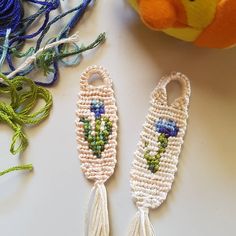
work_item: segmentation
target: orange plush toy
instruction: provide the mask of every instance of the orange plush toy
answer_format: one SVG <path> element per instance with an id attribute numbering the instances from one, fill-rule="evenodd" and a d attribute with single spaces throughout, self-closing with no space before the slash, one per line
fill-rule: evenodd
<path id="1" fill-rule="evenodd" d="M 160 30 L 174 37 L 191 42 L 201 47 L 218 48 L 225 48 L 233 46 L 236 44 L 236 0 L 130 0 L 133 7 L 138 11 L 143 22 L 149 27 L 155 30 Z"/>

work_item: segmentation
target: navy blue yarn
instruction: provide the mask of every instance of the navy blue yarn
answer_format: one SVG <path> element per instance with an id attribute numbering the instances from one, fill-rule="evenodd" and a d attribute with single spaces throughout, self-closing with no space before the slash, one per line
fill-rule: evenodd
<path id="1" fill-rule="evenodd" d="M 44 13 L 46 15 L 45 16 L 50 13 L 50 11 L 54 10 L 58 8 L 60 4 L 60 0 L 49 0 L 41 1 L 29 0 L 25 0 L 25 2 L 29 2 L 35 4 L 41 5 L 43 7 L 39 10 L 41 10 L 40 15 L 34 14 L 34 18 L 33 19 L 29 17 L 25 19 L 23 19 L 24 14 L 24 10 L 21 3 L 21 0 L 1 0 L 0 7 L 0 37 L 4 37 L 6 32 L 6 29 L 11 29 L 11 35 L 17 35 L 22 33 L 23 32 L 22 27 L 22 25 L 24 29 L 23 23 L 26 23 L 26 21 L 31 20 L 31 23 Z M 26 36 L 26 38 L 32 38 L 27 36 Z M 37 33 L 39 34 L 42 30 L 41 28 L 41 31 Z M 14 39 L 15 42 L 18 39 Z M 29 26 L 28 23 L 27 26 Z M 20 32 L 15 32 L 18 31 Z"/>
<path id="2" fill-rule="evenodd" d="M 60 14 L 50 21 L 47 25 L 43 30 L 37 41 L 36 45 L 35 50 L 36 51 L 40 48 L 42 41 L 44 37 L 50 29 L 51 26 L 58 21 L 67 15 L 71 13 L 76 12 L 72 19 L 76 17 L 77 19 L 76 23 L 79 21 L 85 11 L 84 6 L 84 3 L 86 3 L 86 7 L 88 6 L 91 1 L 92 0 L 83 0 L 85 1 L 78 6 L 66 12 Z M 62 29 L 62 32 L 64 32 L 66 28 L 66 32 L 67 32 L 64 36 L 60 36 L 59 39 L 60 39 L 64 38 L 68 36 L 71 30 L 75 25 L 75 22 L 72 26 L 72 27 L 69 26 L 70 22 Z M 81 12 L 82 7 L 84 10 L 82 11 Z M 78 16 L 79 14 L 79 18 Z"/>
<path id="3" fill-rule="evenodd" d="M 18 34 L 13 36 L 9 43 L 9 47 L 15 46 L 15 44 L 18 45 L 22 44 L 25 40 L 34 38 L 38 35 L 44 30 L 48 23 L 50 14 L 51 12 L 52 11 L 56 9 L 60 6 L 60 0 L 47 0 L 43 2 L 42 1 L 28 0 L 26 1 L 36 4 L 42 5 L 43 6 L 39 9 L 38 13 L 34 14 L 34 18 L 28 18 L 27 20 L 23 19 L 22 22 L 23 22 L 27 25 L 24 27 L 24 30 L 20 30 Z M 28 35 L 26 34 L 24 34 L 26 30 L 37 18 L 42 16 L 43 13 L 45 18 L 43 23 L 41 26 L 37 31 L 33 33 Z M 6 58 L 9 66 L 9 67 L 11 70 L 15 70 L 15 68 L 13 64 L 10 52 L 9 51 Z"/>
<path id="4" fill-rule="evenodd" d="M 78 9 L 78 10 L 68 23 L 62 31 L 59 37 L 59 39 L 63 38 L 68 36 L 70 31 L 78 22 L 81 18 L 85 12 L 87 8 L 87 6 L 93 1 L 91 0 L 85 0 L 81 5 L 80 9 Z"/>
<path id="5" fill-rule="evenodd" d="M 69 10 L 66 12 L 62 13 L 50 21 L 49 20 L 49 16 L 51 11 L 59 7 L 60 3 L 60 0 L 47 0 L 43 1 L 33 0 L 24 0 L 32 3 L 41 5 L 37 12 L 32 15 L 28 17 L 23 19 L 23 12 L 19 20 L 18 27 L 21 26 L 17 31 L 14 27 L 10 39 L 10 48 L 14 47 L 19 50 L 23 44 L 24 44 L 25 40 L 33 38 L 39 35 L 35 49 L 35 53 L 39 49 L 42 41 L 45 36 L 49 30 L 52 24 L 53 24 L 62 18 L 71 13 L 76 12 L 73 16 L 62 30 L 58 36 L 57 40 L 67 37 L 71 31 L 79 21 L 85 12 L 88 6 L 93 0 L 84 0 L 81 4 L 74 8 Z M 27 35 L 26 36 L 25 32 L 29 26 L 30 27 L 35 20 L 39 17 L 43 15 L 44 13 L 44 22 L 37 31 L 31 34 Z M 36 81 L 36 83 L 40 85 L 47 86 L 54 84 L 57 80 L 59 75 L 58 65 L 58 61 L 55 60 L 52 65 L 54 69 L 53 79 L 51 81 L 47 82 Z M 15 69 L 12 60 L 11 51 L 8 51 L 6 57 L 9 67 L 11 71 Z M 21 75 L 25 75 L 31 72 L 34 68 L 33 65 L 18 74 Z M 4 0 L 9 4 L 14 2 L 15 3 L 20 2 L 20 0 Z M 0 10 L 2 6 L 2 3 L 0 3 Z M 22 12 L 22 6 L 20 3 L 21 11 Z M 60 45 L 57 50 L 60 51 Z M 0 26 L 1 24 L 1 17 L 0 19 Z M 4 37 L 5 30 L 2 37 Z M 20 10 L 17 7 L 16 10 Z M 14 25 L 17 28 L 16 24 Z M 1 48 L 0 53 L 1 55 Z"/>
<path id="6" fill-rule="evenodd" d="M 7 28 L 8 29 L 11 29 L 11 32 L 15 32 L 21 24 L 21 20 L 23 16 L 23 10 L 21 2 L 21 0 L 2 0 L 0 3 L 0 37 L 5 37 Z"/>

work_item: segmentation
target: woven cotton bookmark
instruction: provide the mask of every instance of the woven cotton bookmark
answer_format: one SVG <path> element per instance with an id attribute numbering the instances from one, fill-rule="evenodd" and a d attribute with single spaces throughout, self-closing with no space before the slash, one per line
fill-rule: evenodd
<path id="1" fill-rule="evenodd" d="M 138 211 L 132 222 L 129 232 L 129 236 L 151 236 L 155 235 L 154 230 L 151 224 L 148 216 L 149 212 L 149 208 L 158 208 L 164 200 L 165 200 L 174 180 L 174 176 L 177 169 L 178 158 L 181 150 L 181 144 L 182 146 L 187 123 L 189 98 L 190 94 L 190 84 L 188 79 L 180 73 L 174 73 L 169 76 L 162 78 L 151 96 L 150 108 L 144 124 L 140 139 L 131 170 L 131 179 L 130 181 L 133 199 L 135 200 Z M 168 103 L 166 85 L 174 80 L 178 81 L 182 87 L 182 95 L 178 98 L 170 105 Z"/>
<path id="2" fill-rule="evenodd" d="M 82 74 L 80 82 L 80 91 L 78 103 L 77 117 L 76 122 L 77 136 L 79 156 L 81 161 L 81 167 L 86 177 L 94 182 L 94 186 L 91 192 L 88 214 L 87 217 L 86 236 L 109 236 L 109 221 L 107 205 L 107 196 L 106 189 L 104 184 L 109 178 L 113 174 L 116 162 L 116 149 L 117 143 L 116 139 L 117 135 L 117 108 L 115 103 L 114 92 L 112 88 L 112 82 L 106 70 L 101 67 L 93 66 L 90 67 Z M 103 83 L 99 86 L 92 85 L 89 81 L 93 79 L 93 75 Z"/>

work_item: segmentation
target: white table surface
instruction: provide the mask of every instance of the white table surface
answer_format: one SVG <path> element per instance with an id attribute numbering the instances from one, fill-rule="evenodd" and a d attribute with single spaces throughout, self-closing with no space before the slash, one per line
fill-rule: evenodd
<path id="1" fill-rule="evenodd" d="M 129 171 L 141 129 L 149 104 L 149 95 L 156 85 L 161 76 L 174 70 L 184 73 L 190 78 L 192 87 L 189 123 L 174 185 L 164 204 L 158 209 L 151 211 L 150 217 L 157 234 L 161 236 L 177 235 L 186 236 L 235 236 L 236 200 L 236 82 L 236 48 L 225 50 L 202 49 L 145 28 L 136 15 L 123 0 L 99 0 L 93 9 L 87 13 L 77 28 L 83 42 L 91 42 L 100 32 L 107 31 L 107 42 L 99 48 L 84 54 L 84 59 L 80 65 L 73 68 L 60 68 L 61 75 L 59 83 L 51 89 L 54 99 L 54 105 L 50 117 L 38 127 L 26 129 L 31 144 L 22 155 L 13 157 L 9 152 L 10 143 L 12 132 L 6 125 L 0 124 L 0 151 L 1 169 L 20 163 L 33 163 L 35 169 L 31 174 L 19 172 L 0 177 L 0 234 L 7 236 L 37 236 L 48 235 L 63 236 L 67 235 L 72 236 L 84 235 L 84 221 L 88 198 L 92 184 L 86 180 L 81 172 L 76 148 L 75 123 L 75 112 L 80 73 L 89 65 L 98 64 L 107 68 L 113 79 L 119 112 L 119 132 L 118 163 L 115 173 L 107 184 L 109 203 L 111 235 L 118 236 L 126 235 L 129 223 L 136 212 L 136 208 L 131 199 L 129 180 Z M 63 3 L 65 8 L 75 6 L 78 1 L 70 0 Z"/>

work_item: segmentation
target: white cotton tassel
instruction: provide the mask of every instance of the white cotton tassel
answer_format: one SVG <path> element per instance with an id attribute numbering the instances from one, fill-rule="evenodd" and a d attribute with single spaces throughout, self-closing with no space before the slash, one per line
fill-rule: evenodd
<path id="1" fill-rule="evenodd" d="M 140 207 L 133 220 L 132 221 L 129 231 L 128 236 L 155 236 L 154 228 L 153 227 L 150 221 L 149 216 L 149 209 L 147 208 L 142 208 Z"/>
<path id="2" fill-rule="evenodd" d="M 86 222 L 86 229 L 85 236 L 109 236 L 109 219 L 107 203 L 107 193 L 104 184 L 96 184 L 93 188 L 91 192 Z"/>

